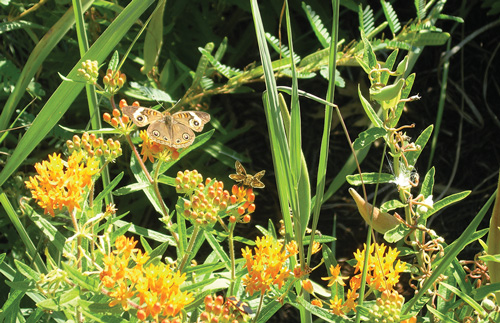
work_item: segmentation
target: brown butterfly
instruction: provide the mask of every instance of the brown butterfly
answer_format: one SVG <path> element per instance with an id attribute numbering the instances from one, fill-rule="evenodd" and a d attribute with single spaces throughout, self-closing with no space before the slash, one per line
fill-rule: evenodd
<path id="1" fill-rule="evenodd" d="M 242 185 L 251 187 L 256 188 L 263 188 L 266 186 L 260 180 L 264 175 L 265 174 L 265 170 L 263 170 L 259 172 L 254 175 L 251 175 L 247 174 L 244 168 L 240 162 L 236 160 L 235 165 L 235 166 L 237 174 L 230 174 L 229 177 L 237 182 L 240 182 Z"/>
<path id="2" fill-rule="evenodd" d="M 160 144 L 169 146 L 175 148 L 184 148 L 190 146 L 196 137 L 193 131 L 199 132 L 203 130 L 204 125 L 210 121 L 210 114 L 198 111 L 182 111 L 171 114 L 167 112 L 162 113 L 153 109 L 142 107 L 126 106 L 122 109 L 124 114 L 130 118 L 138 127 L 142 127 L 148 125 L 147 132 L 150 139 Z"/>

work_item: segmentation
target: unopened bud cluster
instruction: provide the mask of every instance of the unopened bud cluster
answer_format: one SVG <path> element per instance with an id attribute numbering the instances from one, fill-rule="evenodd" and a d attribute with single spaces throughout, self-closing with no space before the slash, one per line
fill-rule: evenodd
<path id="1" fill-rule="evenodd" d="M 216 323 L 235 323 L 250 322 L 250 316 L 240 312 L 235 306 L 228 301 L 224 302 L 224 297 L 220 295 L 214 298 L 213 296 L 209 295 L 204 298 L 205 307 L 205 311 L 200 314 L 199 318 L 199 322 Z"/>
<path id="2" fill-rule="evenodd" d="M 108 113 L 107 112 L 103 114 L 103 120 L 109 124 L 116 129 L 126 127 L 130 121 L 130 118 L 127 116 L 122 116 L 121 111 L 115 108 L 112 112 L 112 115 Z"/>
<path id="3" fill-rule="evenodd" d="M 200 182 L 197 187 L 190 196 L 190 200 L 184 200 L 184 210 L 183 215 L 195 225 L 208 226 L 212 226 L 217 221 L 219 212 L 224 211 L 227 209 L 230 196 L 229 192 L 223 189 L 224 186 L 222 182 L 215 180 L 212 183 L 211 179 L 207 178 L 204 184 Z"/>
<path id="4" fill-rule="evenodd" d="M 85 151 L 88 156 L 91 157 L 95 156 L 99 157 L 103 157 L 107 161 L 111 161 L 122 155 L 122 149 L 119 141 L 110 138 L 104 142 L 104 139 L 93 134 L 89 134 L 85 132 L 83 133 L 81 138 L 77 135 L 73 136 L 72 140 L 68 140 L 66 143 L 68 150 L 70 154 L 74 151 Z"/>
<path id="5" fill-rule="evenodd" d="M 105 91 L 111 94 L 117 93 L 119 89 L 125 84 L 126 80 L 126 75 L 122 73 L 119 71 L 114 71 L 110 69 L 108 69 L 103 79 L 103 83 L 105 87 Z"/>
<path id="6" fill-rule="evenodd" d="M 97 80 L 98 76 L 98 69 L 99 69 L 97 61 L 96 61 L 87 60 L 81 63 L 82 67 L 77 70 L 77 74 L 78 76 L 83 78 L 90 84 L 95 84 Z"/>
<path id="7" fill-rule="evenodd" d="M 203 176 L 196 170 L 190 171 L 186 170 L 183 172 L 179 171 L 175 180 L 176 182 L 176 189 L 177 193 L 180 193 L 190 195 L 192 194 L 194 190 L 198 188 L 199 184 L 201 184 L 203 180 Z"/>
<path id="8" fill-rule="evenodd" d="M 370 318 L 370 322 L 378 323 L 382 323 L 401 322 L 400 317 L 401 309 L 403 305 L 404 301 L 404 297 L 396 291 L 391 291 L 385 290 L 377 300 L 375 305 L 369 310 Z"/>

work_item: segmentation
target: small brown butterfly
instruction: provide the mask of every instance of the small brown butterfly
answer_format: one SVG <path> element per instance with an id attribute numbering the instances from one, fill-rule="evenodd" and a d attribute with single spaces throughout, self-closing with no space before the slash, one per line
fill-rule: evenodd
<path id="1" fill-rule="evenodd" d="M 147 132 L 150 139 L 160 144 L 169 146 L 175 148 L 184 148 L 190 146 L 196 137 L 193 131 L 199 132 L 203 130 L 204 125 L 210 121 L 210 114 L 198 111 L 182 111 L 171 114 L 168 111 L 163 113 L 153 109 L 142 107 L 126 106 L 122 109 L 124 114 L 130 118 L 138 127 L 142 127 L 148 125 Z"/>
<path id="2" fill-rule="evenodd" d="M 254 175 L 250 175 L 246 173 L 245 169 L 239 161 L 235 161 L 235 166 L 237 174 L 230 174 L 229 177 L 237 182 L 240 182 L 242 185 L 251 187 L 256 188 L 264 188 L 265 186 L 260 180 L 264 175 L 265 174 L 265 170 L 263 170 L 259 172 Z"/>

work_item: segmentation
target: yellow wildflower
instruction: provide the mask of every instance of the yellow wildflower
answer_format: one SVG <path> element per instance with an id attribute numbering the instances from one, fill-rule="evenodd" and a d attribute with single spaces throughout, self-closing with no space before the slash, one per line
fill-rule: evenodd
<path id="1" fill-rule="evenodd" d="M 96 174 L 99 170 L 99 161 L 92 157 L 88 158 L 84 162 L 84 155 L 82 151 L 78 152 L 74 151 L 67 161 L 67 167 L 64 166 L 61 156 L 57 154 L 49 155 L 49 159 L 35 164 L 35 168 L 38 174 L 30 178 L 25 183 L 28 189 L 30 189 L 33 197 L 44 210 L 45 215 L 48 213 L 55 217 L 55 210 L 62 210 L 65 206 L 70 213 L 76 208 L 79 209 L 84 196 L 84 188 L 92 186 L 92 176 Z"/>
<path id="2" fill-rule="evenodd" d="M 242 250 L 243 258 L 245 258 L 248 274 L 243 277 L 243 282 L 246 287 L 246 291 L 251 295 L 255 292 L 259 292 L 264 295 L 275 283 L 279 289 L 290 275 L 290 271 L 285 264 L 286 260 L 292 255 L 283 247 L 282 243 L 269 236 L 266 236 L 261 238 L 257 237 L 256 242 L 256 246 L 254 249 L 255 254 L 247 247 Z"/>
<path id="3" fill-rule="evenodd" d="M 336 283 L 341 284 L 339 285 L 344 286 L 346 285 L 343 280 L 345 280 L 349 278 L 347 277 L 340 276 L 340 272 L 341 268 L 338 264 L 334 267 L 332 264 L 330 267 L 330 272 L 332 276 L 327 277 L 323 277 L 320 279 L 324 280 L 328 280 L 329 281 L 327 286 L 329 287 Z"/>

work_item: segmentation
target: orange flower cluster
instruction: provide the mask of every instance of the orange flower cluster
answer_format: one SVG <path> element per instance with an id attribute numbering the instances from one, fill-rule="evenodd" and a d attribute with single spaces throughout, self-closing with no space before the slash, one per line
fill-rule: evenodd
<path id="1" fill-rule="evenodd" d="M 404 271 L 405 263 L 399 260 L 394 264 L 399 253 L 397 249 L 389 248 L 386 254 L 387 247 L 383 244 L 373 243 L 370 248 L 368 263 L 367 284 L 370 288 L 375 289 L 382 292 L 386 291 L 391 292 L 396 284 L 399 280 L 400 273 Z M 361 278 L 363 269 L 365 250 L 362 251 L 358 250 L 353 254 L 357 262 L 354 273 L 358 273 L 350 279 L 349 284 L 350 288 L 348 291 L 344 301 L 336 295 L 330 302 L 330 308 L 333 313 L 337 315 L 347 315 L 351 310 L 355 311 L 356 301 L 359 296 L 356 291 L 361 287 Z M 336 283 L 342 286 L 346 285 L 343 280 L 348 278 L 340 276 L 340 265 L 334 266 L 330 266 L 330 270 L 331 276 L 321 278 L 329 281 L 328 286 L 329 287 Z"/>
<path id="2" fill-rule="evenodd" d="M 150 316 L 155 320 L 171 318 L 178 318 L 183 308 L 194 300 L 192 293 L 182 292 L 180 287 L 186 279 L 185 275 L 174 271 L 167 265 L 163 263 L 144 265 L 151 257 L 135 248 L 137 241 L 120 235 L 115 242 L 115 250 L 103 258 L 105 269 L 99 274 L 104 286 L 109 289 L 108 295 L 113 299 L 108 306 L 121 305 L 126 312 L 130 306 L 138 307 L 137 316 L 140 320 L 145 320 Z M 128 267 L 130 259 L 136 263 L 134 267 Z M 131 301 L 138 297 L 140 305 L 136 305 Z"/>
<path id="3" fill-rule="evenodd" d="M 236 322 L 241 323 L 250 321 L 250 316 L 242 310 L 228 300 L 224 301 L 224 297 L 220 295 L 214 298 L 213 296 L 207 295 L 204 300 L 205 306 L 205 311 L 200 314 L 199 318 L 199 322 L 207 322 L 232 323 Z M 242 302 L 239 303 L 243 304 Z"/>
<path id="4" fill-rule="evenodd" d="M 86 155 L 91 156 L 95 156 L 99 157 L 103 156 L 106 161 L 111 161 L 122 155 L 122 150 L 120 142 L 117 140 L 114 141 L 110 138 L 105 142 L 102 137 L 98 137 L 94 134 L 89 134 L 86 132 L 82 134 L 82 138 L 76 135 L 73 136 L 72 140 L 68 140 L 66 143 L 69 153 L 73 153 L 75 151 L 83 151 Z"/>
<path id="5" fill-rule="evenodd" d="M 405 270 L 406 263 L 399 260 L 395 263 L 396 260 L 399 253 L 396 248 L 389 247 L 387 253 L 386 252 L 387 247 L 383 244 L 374 243 L 370 245 L 368 264 L 368 268 L 366 281 L 369 287 L 379 291 L 392 290 L 399 281 L 400 274 Z M 358 250 L 353 254 L 357 262 L 354 273 L 359 273 L 350 280 L 359 280 L 360 282 L 363 269 L 365 250 L 362 251 Z"/>
<path id="6" fill-rule="evenodd" d="M 203 176 L 195 170 L 191 171 L 187 170 L 183 172 L 178 172 L 175 182 L 176 182 L 176 192 L 187 194 L 190 200 L 185 199 L 183 215 L 195 224 L 205 226 L 212 226 L 217 220 L 221 212 L 228 214 L 230 223 L 240 222 L 247 223 L 251 220 L 249 213 L 255 212 L 255 197 L 252 188 L 244 188 L 234 185 L 232 189 L 233 195 L 224 189 L 223 182 L 207 178 L 203 185 Z"/>
<path id="7" fill-rule="evenodd" d="M 57 154 L 49 155 L 49 160 L 34 164 L 38 175 L 29 178 L 25 183 L 27 188 L 31 190 L 32 196 L 43 209 L 45 214 L 48 213 L 55 217 L 55 210 L 62 210 L 64 206 L 71 213 L 75 208 L 80 210 L 80 204 L 85 196 L 84 189 L 92 186 L 92 176 L 98 173 L 99 169 L 99 161 L 93 157 L 85 158 L 83 151 L 74 151 L 68 159 L 66 168 L 60 155 Z"/>
<path id="8" fill-rule="evenodd" d="M 286 262 L 289 257 L 298 253 L 298 250 L 288 243 L 287 248 L 283 248 L 283 244 L 270 236 L 265 236 L 261 238 L 257 237 L 256 242 L 256 246 L 254 249 L 255 254 L 247 247 L 242 250 L 242 255 L 246 262 L 246 267 L 249 273 L 243 277 L 243 282 L 246 287 L 246 291 L 251 295 L 256 292 L 260 292 L 263 296 L 275 283 L 280 288 L 291 275 L 291 271 L 287 267 Z"/>

